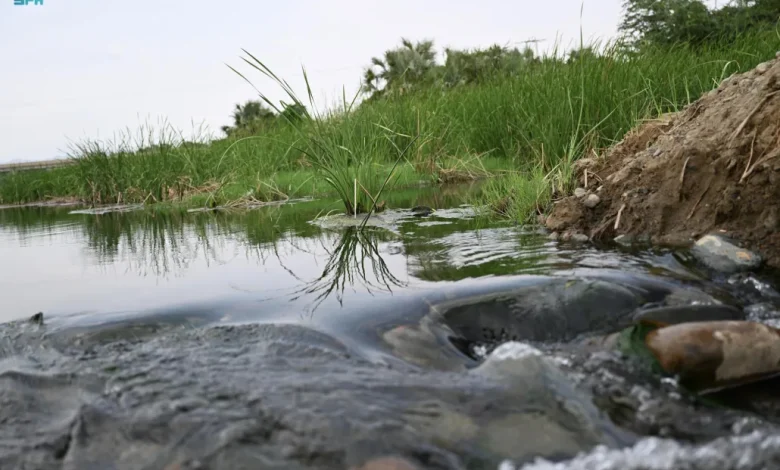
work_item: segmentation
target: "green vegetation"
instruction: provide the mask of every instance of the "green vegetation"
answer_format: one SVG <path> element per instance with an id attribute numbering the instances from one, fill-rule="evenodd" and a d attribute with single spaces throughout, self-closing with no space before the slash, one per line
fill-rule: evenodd
<path id="1" fill-rule="evenodd" d="M 0 203 L 30 202 L 55 197 L 76 197 L 95 204 L 123 202 L 170 202 L 205 205 L 276 200 L 307 195 L 336 195 L 346 212 L 366 212 L 381 207 L 382 192 L 393 186 L 466 181 L 493 175 L 473 201 L 494 209 L 495 213 L 521 221 L 529 220 L 555 197 L 571 190 L 574 163 L 579 157 L 596 155 L 644 119 L 679 110 L 735 72 L 745 71 L 772 57 L 780 47 L 777 32 L 771 28 L 771 1 L 756 1 L 712 11 L 691 0 L 629 0 L 622 26 L 629 42 L 583 45 L 576 50 L 537 56 L 532 51 L 497 47 L 468 51 L 447 50 L 440 64 L 431 41 L 403 41 L 400 47 L 372 60 L 363 77 L 365 100 L 343 98 L 339 108 L 319 113 L 308 90 L 309 103 L 304 104 L 284 81 L 251 55 L 243 59 L 250 71 L 270 77 L 287 93 L 290 102 L 273 103 L 258 90 L 261 99 L 236 106 L 232 125 L 224 128 L 228 138 L 192 142 L 166 125 L 154 132 L 147 127 L 113 142 L 84 142 L 72 148 L 73 166 L 46 171 L 33 171 L 0 175 Z M 701 13 L 717 25 L 724 25 L 723 14 L 738 15 L 753 26 L 738 34 L 721 26 L 695 38 L 689 27 Z M 660 8 L 674 3 L 673 15 Z"/>
<path id="2" fill-rule="evenodd" d="M 735 0 L 723 3 L 722 8 L 709 8 L 702 0 L 625 0 L 624 5 L 624 16 L 619 28 L 626 36 L 628 46 L 638 49 L 648 45 L 670 47 L 684 43 L 695 47 L 708 44 L 733 40 L 748 32 L 773 29 L 780 14 L 780 0 Z"/>

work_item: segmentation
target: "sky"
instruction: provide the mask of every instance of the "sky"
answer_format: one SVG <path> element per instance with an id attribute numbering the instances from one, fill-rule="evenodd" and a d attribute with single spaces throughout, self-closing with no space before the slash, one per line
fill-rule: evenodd
<path id="1" fill-rule="evenodd" d="M 233 106 L 258 97 L 252 87 L 226 66 L 230 64 L 248 75 L 263 92 L 275 99 L 284 98 L 281 90 L 242 63 L 241 48 L 246 49 L 288 81 L 301 97 L 306 95 L 300 66 L 305 66 L 321 110 L 340 99 L 343 87 L 350 98 L 358 89 L 363 70 L 372 57 L 398 46 L 402 37 L 413 41 L 433 39 L 442 59 L 444 47 L 465 48 L 485 47 L 495 44 L 524 48 L 524 41 L 539 39 L 538 52 L 551 48 L 556 41 L 566 48 L 577 45 L 581 29 L 586 41 L 615 37 L 623 0 L 568 0 L 520 1 L 500 0 L 393 0 L 388 2 L 289 0 L 284 1 L 240 0 L 43 0 L 44 5 L 15 6 L 13 0 L 0 0 L 0 139 L 0 163 L 51 159 L 64 156 L 72 143 L 93 139 L 110 140 L 149 124 L 157 128 L 167 123 L 186 137 L 211 133 L 218 136 L 222 125 L 230 124 Z"/>

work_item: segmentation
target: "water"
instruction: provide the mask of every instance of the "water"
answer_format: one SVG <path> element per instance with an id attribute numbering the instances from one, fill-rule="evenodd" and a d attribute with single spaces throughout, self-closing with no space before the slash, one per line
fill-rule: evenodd
<path id="1" fill-rule="evenodd" d="M 559 244 L 548 240 L 545 235 L 506 224 L 485 225 L 474 219 L 469 208 L 449 208 L 423 220 L 406 214 L 392 230 L 370 230 L 363 245 L 356 241 L 349 270 L 356 269 L 357 259 L 365 256 L 368 263 L 364 274 L 342 272 L 344 285 L 330 293 L 318 306 L 318 296 L 330 281 L 339 283 L 335 272 L 320 280 L 334 250 L 354 235 L 320 228 L 309 222 L 319 214 L 339 208 L 336 203 L 304 202 L 275 207 L 226 213 L 136 212 L 97 215 L 71 214 L 74 208 L 36 208 L 0 210 L 0 258 L 6 268 L 0 270 L 0 289 L 4 294 L 0 322 L 22 318 L 42 310 L 50 318 L 140 313 L 188 305 L 221 304 L 252 304 L 257 319 L 287 311 L 298 313 L 317 307 L 331 315 L 336 310 L 347 309 L 371 295 L 381 297 L 401 292 L 426 289 L 442 283 L 482 277 L 521 274 L 547 274 L 578 267 L 605 268 L 686 275 L 686 270 L 670 253 L 627 255 Z M 402 206 L 427 202 L 423 194 L 397 203 Z"/>
<path id="2" fill-rule="evenodd" d="M 716 438 L 728 439 L 733 430 L 764 432 L 773 425 L 774 402 L 762 401 L 764 421 L 745 426 L 746 412 L 702 408 L 685 401 L 674 383 L 642 375 L 619 356 L 570 349 L 574 337 L 611 332 L 631 323 L 632 313 L 647 306 L 728 303 L 767 323 L 778 321 L 776 281 L 765 275 L 718 279 L 694 264 L 684 251 L 623 249 L 560 243 L 533 229 L 478 220 L 463 201 L 462 190 L 420 190 L 394 194 L 376 226 L 360 231 L 322 216 L 339 208 L 333 201 L 306 201 L 249 210 L 205 212 L 149 210 L 98 214 L 72 213 L 74 207 L 0 209 L 1 322 L 7 322 L 0 338 L 0 397 L 8 404 L 0 414 L 0 468 L 39 464 L 43 468 L 171 468 L 347 468 L 381 455 L 401 455 L 429 468 L 515 468 L 539 458 L 562 462 L 595 448 L 592 461 L 615 467 L 634 449 L 644 452 L 649 444 L 689 458 L 707 451 L 680 447 L 679 442 L 707 444 Z M 418 218 L 405 208 L 425 204 L 438 208 L 432 216 Z M 44 327 L 27 324 L 27 317 L 44 311 Z M 660 434 L 672 440 L 642 441 L 642 436 Z M 584 457 L 571 463 L 572 468 L 588 468 Z"/>

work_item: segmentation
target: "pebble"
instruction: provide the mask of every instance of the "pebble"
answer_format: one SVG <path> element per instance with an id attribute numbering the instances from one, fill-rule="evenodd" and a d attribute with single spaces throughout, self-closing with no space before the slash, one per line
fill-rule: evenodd
<path id="1" fill-rule="evenodd" d="M 558 232 L 553 232 L 548 235 L 548 239 L 553 240 L 558 240 L 560 236 Z"/>
<path id="2" fill-rule="evenodd" d="M 571 236 L 571 240 L 575 242 L 584 243 L 589 241 L 589 237 L 587 235 L 580 233 L 576 233 Z"/>
<path id="3" fill-rule="evenodd" d="M 762 74 L 769 70 L 770 66 L 769 62 L 765 62 L 757 65 L 755 69 L 757 73 Z"/>
<path id="4" fill-rule="evenodd" d="M 584 203 L 584 205 L 589 208 L 595 208 L 601 201 L 600 197 L 598 195 L 594 194 L 590 194 L 585 198 Z"/>
<path id="5" fill-rule="evenodd" d="M 692 249 L 692 254 L 701 262 L 710 268 L 725 273 L 732 273 L 751 270 L 757 268 L 762 264 L 763 260 L 760 255 L 740 247 L 731 242 L 724 237 L 718 235 L 710 234 L 704 236 L 697 240 Z"/>
<path id="6" fill-rule="evenodd" d="M 587 190 L 586 190 L 583 188 L 579 187 L 574 190 L 574 196 L 581 199 L 587 195 Z"/>

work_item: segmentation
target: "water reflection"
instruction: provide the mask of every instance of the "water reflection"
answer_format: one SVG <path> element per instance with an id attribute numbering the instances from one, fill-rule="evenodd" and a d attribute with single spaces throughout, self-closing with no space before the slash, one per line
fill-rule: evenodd
<path id="1" fill-rule="evenodd" d="M 395 201 L 393 207 L 408 207 L 429 202 L 438 209 L 431 217 L 421 219 L 398 211 L 391 227 L 379 228 L 326 230 L 310 221 L 339 207 L 335 201 L 317 201 L 237 212 L 144 211 L 96 215 L 72 214 L 68 208 L 35 208 L 0 210 L 0 255 L 7 269 L 0 270 L 0 286 L 9 315 L 19 317 L 42 310 L 48 313 L 131 311 L 197 302 L 219 302 L 225 299 L 265 300 L 257 311 L 286 308 L 292 313 L 311 312 L 326 302 L 335 308 L 343 307 L 347 298 L 394 294 L 397 290 L 477 277 L 524 273 L 540 274 L 586 266 L 642 271 L 653 269 L 683 271 L 672 257 L 652 253 L 626 254 L 556 244 L 544 235 L 505 224 L 482 227 L 468 211 L 441 207 L 457 207 L 460 197 L 414 191 L 406 200 Z"/>
<path id="2" fill-rule="evenodd" d="M 328 250 L 330 254 L 321 275 L 312 281 L 306 283 L 305 287 L 296 292 L 295 300 L 302 295 L 313 295 L 311 311 L 315 310 L 319 304 L 334 292 L 339 305 L 343 305 L 344 290 L 348 287 L 362 286 L 368 294 L 378 290 L 391 293 L 394 287 L 404 287 L 407 283 L 397 278 L 393 273 L 380 253 L 378 244 L 396 236 L 388 232 L 368 228 L 361 230 L 355 227 L 348 227 L 343 232 L 338 242 L 332 250 Z"/>

